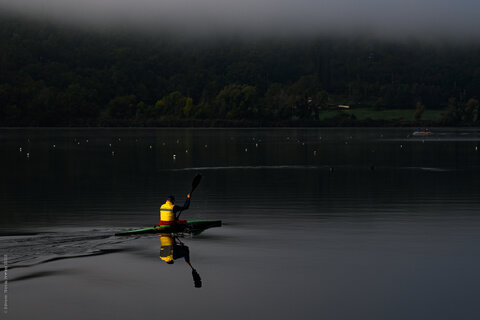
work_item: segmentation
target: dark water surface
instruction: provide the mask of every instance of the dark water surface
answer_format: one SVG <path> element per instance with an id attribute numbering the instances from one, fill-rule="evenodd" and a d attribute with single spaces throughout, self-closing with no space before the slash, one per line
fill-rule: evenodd
<path id="1" fill-rule="evenodd" d="M 480 132 L 472 129 L 436 129 L 433 136 L 425 138 L 410 137 L 412 129 L 383 129 L 0 129 L 0 252 L 3 258 L 3 319 L 145 319 L 149 318 L 194 319 L 478 319 L 480 315 L 480 150 Z M 193 196 L 191 209 L 181 215 L 186 219 L 222 219 L 225 226 L 208 230 L 199 236 L 179 238 L 189 249 L 191 264 L 202 278 L 202 288 L 195 288 L 190 268 L 182 258 L 169 265 L 159 259 L 160 241 L 159 236 L 114 237 L 114 232 L 156 224 L 158 220 L 158 208 L 172 192 L 181 204 L 196 173 L 203 174 L 203 180 Z"/>

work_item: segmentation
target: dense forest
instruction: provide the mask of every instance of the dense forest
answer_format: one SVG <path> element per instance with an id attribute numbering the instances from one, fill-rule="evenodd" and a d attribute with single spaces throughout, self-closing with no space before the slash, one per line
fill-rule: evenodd
<path id="1" fill-rule="evenodd" d="M 403 42 L 357 39 L 314 38 L 297 40 L 267 39 L 202 39 L 178 40 L 163 36 L 111 33 L 98 33 L 42 22 L 0 17 L 0 126 L 160 125 L 184 123 L 215 123 L 211 121 L 251 121 L 264 124 L 292 121 L 313 123 L 322 119 L 321 114 L 336 105 L 348 105 L 352 108 L 371 108 L 372 110 L 409 109 L 419 121 L 424 110 L 443 110 L 437 124 L 460 125 L 480 125 L 479 109 L 480 87 L 480 45 L 425 43 L 419 41 Z M 339 111 L 337 118 L 352 117 Z"/>

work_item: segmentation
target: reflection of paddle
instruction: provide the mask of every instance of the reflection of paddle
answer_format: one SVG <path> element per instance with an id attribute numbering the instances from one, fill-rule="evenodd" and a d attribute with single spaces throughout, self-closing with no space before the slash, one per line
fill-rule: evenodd
<path id="1" fill-rule="evenodd" d="M 197 174 L 194 178 L 192 182 L 192 186 L 191 190 L 189 194 L 191 198 L 191 196 L 193 192 L 197 187 L 199 184 L 201 180 L 202 176 L 201 174 Z M 181 210 L 175 219 L 179 219 L 180 216 L 182 212 Z"/>
<path id="2" fill-rule="evenodd" d="M 197 288 L 201 288 L 202 286 L 202 281 L 200 276 L 196 270 L 195 270 L 191 264 L 187 262 L 187 264 L 191 267 L 192 271 L 192 275 L 194 282 L 194 286 Z"/>
<path id="3" fill-rule="evenodd" d="M 194 281 L 194 286 L 197 288 L 201 288 L 202 286 L 202 281 L 200 277 L 200 276 L 195 269 L 192 269 L 192 274 Z"/>

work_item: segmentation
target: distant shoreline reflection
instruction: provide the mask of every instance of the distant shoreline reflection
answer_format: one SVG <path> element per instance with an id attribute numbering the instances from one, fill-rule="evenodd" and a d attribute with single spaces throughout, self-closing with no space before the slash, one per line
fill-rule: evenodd
<path id="1" fill-rule="evenodd" d="M 168 264 L 174 264 L 174 261 L 183 258 L 188 266 L 191 268 L 195 288 L 202 288 L 202 281 L 200 276 L 190 262 L 189 247 L 184 244 L 179 238 L 176 234 L 163 233 L 158 235 L 161 244 L 159 258 L 163 261 Z"/>

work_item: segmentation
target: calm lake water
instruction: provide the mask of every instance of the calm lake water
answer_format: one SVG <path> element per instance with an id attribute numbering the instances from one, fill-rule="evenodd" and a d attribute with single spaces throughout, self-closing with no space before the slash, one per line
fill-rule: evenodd
<path id="1" fill-rule="evenodd" d="M 3 319 L 146 319 L 151 317 L 173 319 L 477 319 L 480 315 L 480 131 L 471 129 L 434 129 L 434 136 L 422 138 L 412 137 L 413 129 L 0 129 L 0 252 L 2 256 Z M 169 194 L 174 194 L 181 205 L 196 173 L 203 174 L 203 180 L 193 195 L 191 209 L 181 214 L 184 219 L 222 219 L 224 226 L 210 229 L 198 236 L 178 238 L 189 248 L 191 263 L 201 277 L 202 288 L 195 288 L 191 269 L 182 258 L 169 265 L 159 258 L 161 244 L 158 235 L 115 237 L 115 232 L 157 224 L 159 217 L 159 207 Z"/>

